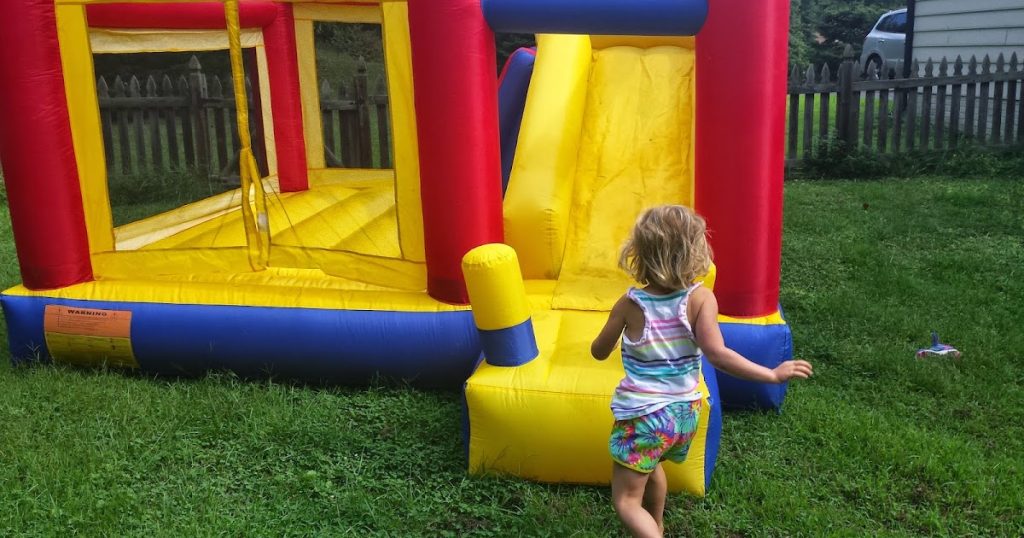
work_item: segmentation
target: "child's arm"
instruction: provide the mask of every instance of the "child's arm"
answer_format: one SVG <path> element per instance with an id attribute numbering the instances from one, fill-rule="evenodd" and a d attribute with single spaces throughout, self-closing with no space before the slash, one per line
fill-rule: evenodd
<path id="1" fill-rule="evenodd" d="M 626 319 L 625 312 L 631 301 L 627 296 L 623 296 L 615 304 L 609 314 L 609 317 L 605 325 L 599 334 L 594 340 L 591 347 L 591 353 L 594 358 L 598 360 L 604 360 L 612 353 L 626 325 Z"/>
<path id="2" fill-rule="evenodd" d="M 697 311 L 693 325 L 694 333 L 698 344 L 712 365 L 716 368 L 736 377 L 752 381 L 766 383 L 782 383 L 794 377 L 804 379 L 812 375 L 812 366 L 807 361 L 793 360 L 784 362 L 773 370 L 752 362 L 725 345 L 718 322 L 718 305 L 714 294 L 706 288 L 698 288 L 693 297 Z"/>

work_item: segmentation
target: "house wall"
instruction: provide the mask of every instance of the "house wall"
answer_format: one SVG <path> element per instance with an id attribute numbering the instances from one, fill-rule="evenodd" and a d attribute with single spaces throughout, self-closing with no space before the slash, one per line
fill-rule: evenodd
<path id="1" fill-rule="evenodd" d="M 944 57 L 952 61 L 959 55 L 967 62 L 973 54 L 980 61 L 987 53 L 994 61 L 1001 52 L 1008 61 L 1012 53 L 1016 52 L 1020 60 L 1024 60 L 1024 0 L 917 0 L 913 57 L 923 62 L 930 58 L 937 61 Z"/>

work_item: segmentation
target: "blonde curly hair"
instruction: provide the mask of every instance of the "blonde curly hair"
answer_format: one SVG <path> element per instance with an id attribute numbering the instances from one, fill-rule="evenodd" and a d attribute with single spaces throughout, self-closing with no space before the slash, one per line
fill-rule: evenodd
<path id="1" fill-rule="evenodd" d="M 619 267 L 628 273 L 635 281 L 644 285 L 653 285 L 672 290 L 680 290 L 688 287 L 708 272 L 713 254 L 706 238 L 706 224 L 704 219 L 689 208 L 679 205 L 663 205 L 650 208 L 640 215 L 630 236 L 622 248 L 619 259 Z"/>

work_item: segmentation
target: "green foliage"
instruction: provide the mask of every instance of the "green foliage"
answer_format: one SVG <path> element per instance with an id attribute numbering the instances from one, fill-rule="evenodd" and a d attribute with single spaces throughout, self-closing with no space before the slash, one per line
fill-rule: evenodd
<path id="1" fill-rule="evenodd" d="M 806 66 L 810 63 L 811 47 L 814 42 L 808 19 L 807 9 L 803 4 L 807 1 L 793 0 L 791 4 L 789 42 L 789 65 Z"/>
<path id="2" fill-rule="evenodd" d="M 231 71 L 229 51 L 214 51 L 167 52 L 155 53 L 108 54 L 97 54 L 93 56 L 95 73 L 98 77 L 103 76 L 111 85 L 118 75 L 127 84 L 132 76 L 137 76 L 143 85 L 148 76 L 153 76 L 158 82 L 167 74 L 175 84 L 180 76 L 188 77 L 190 70 L 188 64 L 193 55 L 198 59 L 202 72 L 209 74 L 228 75 Z M 247 64 L 246 69 L 252 69 Z"/>
<path id="3" fill-rule="evenodd" d="M 946 174 L 955 177 L 999 177 L 1024 178 L 1024 147 L 994 149 L 984 149 L 966 144 L 944 155 L 937 162 L 935 166 L 936 173 Z"/>
<path id="4" fill-rule="evenodd" d="M 6 206 L 8 200 L 6 187 L 6 183 L 3 176 L 2 172 L 0 172 L 0 205 Z"/>
<path id="5" fill-rule="evenodd" d="M 535 46 L 535 36 L 532 34 L 514 34 L 498 33 L 496 37 L 497 68 L 499 72 L 504 66 L 507 60 L 516 49 L 523 47 L 531 47 Z"/>
<path id="6" fill-rule="evenodd" d="M 832 179 L 841 178 L 874 179 L 886 177 L 913 177 L 925 175 L 943 175 L 956 178 L 1011 177 L 1024 179 L 1024 148 L 995 149 L 974 144 L 968 139 L 962 140 L 957 148 L 944 151 L 918 151 L 899 153 L 879 153 L 876 149 L 860 145 L 851 149 L 834 137 L 818 144 L 812 157 L 803 161 L 798 167 L 790 171 L 787 177 L 809 179 Z"/>
<path id="7" fill-rule="evenodd" d="M 851 44 L 859 48 L 872 27 L 884 10 L 878 6 L 853 3 L 842 4 L 830 6 L 824 10 L 822 18 L 818 26 L 818 30 L 830 43 Z"/>
<path id="8" fill-rule="evenodd" d="M 871 28 L 885 10 L 876 5 L 857 3 L 846 3 L 829 6 L 823 10 L 822 17 L 818 23 L 817 28 L 818 33 L 825 39 L 820 43 L 816 43 L 813 47 L 812 62 L 818 65 L 827 63 L 835 71 L 842 60 L 842 54 L 847 44 L 852 45 L 858 56 L 864 40 Z"/>
<path id="9" fill-rule="evenodd" d="M 841 59 L 844 48 L 848 43 L 854 47 L 855 53 L 859 54 L 864 38 L 881 15 L 887 11 L 905 6 L 904 0 L 793 0 L 791 10 L 790 45 L 790 63 L 800 66 L 829 64 L 834 73 Z"/>
<path id="10" fill-rule="evenodd" d="M 380 24 L 362 24 L 317 22 L 314 26 L 318 77 L 319 81 L 328 80 L 336 91 L 343 84 L 351 88 L 353 78 L 362 64 L 366 66 L 371 92 L 375 84 L 385 75 L 383 41 Z"/>
<path id="11" fill-rule="evenodd" d="M 339 51 L 343 51 L 355 58 L 364 58 L 369 62 L 382 62 L 384 57 L 382 32 L 380 24 L 365 24 L 326 22 L 314 22 L 314 29 L 315 41 L 318 48 L 324 47 Z"/>
<path id="12" fill-rule="evenodd" d="M 784 414 L 729 413 L 725 420 L 719 464 L 707 499 L 670 496 L 666 520 L 670 535 L 731 536 L 1020 536 L 1024 530 L 1024 459 L 1024 370 L 1020 268 L 1024 266 L 1024 224 L 1020 210 L 1024 180 L 927 178 L 913 180 L 788 182 L 786 188 L 781 294 L 798 356 L 814 361 L 816 377 L 790 386 Z M 388 387 L 322 389 L 271 382 L 244 382 L 228 374 L 176 380 L 61 367 L 11 368 L 6 347 L 0 348 L 0 505 L 0 536 L 366 536 L 622 536 L 606 487 L 542 485 L 515 478 L 466 476 L 462 445 L 462 394 Z M 965 353 L 961 361 L 914 359 L 914 349 L 927 344 L 932 328 Z M 0 288 L 17 282 L 7 210 L 0 207 Z"/>
<path id="13" fill-rule="evenodd" d="M 360 65 L 365 65 L 367 72 L 369 91 L 373 93 L 376 85 L 385 75 L 385 67 L 383 62 L 353 56 L 345 52 L 329 49 L 318 49 L 316 53 L 317 57 L 317 71 L 318 79 L 321 83 L 325 80 L 329 81 L 334 91 L 340 91 L 341 85 L 345 85 L 349 92 L 353 91 L 354 78 L 358 71 Z"/>
<path id="14" fill-rule="evenodd" d="M 879 155 L 871 148 L 860 146 L 851 149 L 842 141 L 833 136 L 816 144 L 811 158 L 804 159 L 798 167 L 790 171 L 789 177 L 814 179 L 839 178 L 873 179 L 887 176 L 898 177 L 905 177 L 910 174 L 903 168 L 893 168 L 906 160 L 907 155 L 900 155 L 898 159 L 893 159 L 889 154 Z"/>

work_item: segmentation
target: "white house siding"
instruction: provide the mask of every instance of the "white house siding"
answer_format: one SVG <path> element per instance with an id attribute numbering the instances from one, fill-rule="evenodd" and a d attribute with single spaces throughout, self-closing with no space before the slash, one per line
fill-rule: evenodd
<path id="1" fill-rule="evenodd" d="M 980 63 L 987 54 L 994 65 L 1000 53 L 1008 63 L 1012 54 L 1016 53 L 1019 61 L 1024 61 L 1024 0 L 917 0 L 914 40 L 913 57 L 919 61 L 923 73 L 925 61 L 931 59 L 935 61 L 935 74 L 938 74 L 938 63 L 943 57 L 949 60 L 949 74 L 953 74 L 953 62 L 958 55 L 963 59 L 965 66 L 973 55 Z M 986 136 L 993 136 L 995 84 L 990 84 L 987 97 L 982 93 L 980 85 L 975 91 L 979 99 L 988 99 L 986 125 Z M 1015 92 L 1011 95 L 1007 85 L 999 85 L 1004 99 L 1014 99 L 1020 102 L 1024 87 L 1017 85 Z M 952 113 L 953 86 L 946 86 L 945 108 L 947 116 Z M 960 113 L 960 126 L 966 122 L 966 106 L 961 102 Z M 932 95 L 932 111 L 938 106 L 938 91 Z M 975 113 L 980 115 L 981 105 L 979 100 Z M 923 100 L 923 94 L 919 92 L 918 99 Z"/>
<path id="2" fill-rule="evenodd" d="M 930 58 L 937 61 L 944 57 L 952 61 L 959 55 L 966 63 L 973 54 L 980 61 L 987 53 L 994 62 L 1000 53 L 1008 60 L 1015 51 L 1019 59 L 1024 61 L 1024 0 L 917 0 L 913 57 L 923 62 Z"/>

